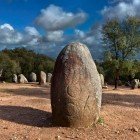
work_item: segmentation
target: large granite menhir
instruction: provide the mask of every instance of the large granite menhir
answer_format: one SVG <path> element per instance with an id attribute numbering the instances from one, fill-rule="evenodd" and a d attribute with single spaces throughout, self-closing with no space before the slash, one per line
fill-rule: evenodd
<path id="1" fill-rule="evenodd" d="M 51 91 L 51 97 L 52 115 L 53 123 L 56 125 L 71 127 L 89 127 L 96 123 L 99 117 L 99 115 L 101 104 L 102 89 L 101 85 L 101 81 L 96 66 L 88 49 L 86 46 L 80 43 L 74 43 L 67 45 L 61 52 L 56 61 L 54 70 L 52 78 Z"/>

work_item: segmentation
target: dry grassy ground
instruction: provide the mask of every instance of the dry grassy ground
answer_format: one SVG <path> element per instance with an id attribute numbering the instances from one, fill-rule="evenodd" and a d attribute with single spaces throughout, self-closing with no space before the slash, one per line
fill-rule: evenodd
<path id="1" fill-rule="evenodd" d="M 0 140 L 53 140 L 57 139 L 66 140 L 112 140 L 116 139 L 121 140 L 140 140 L 140 89 L 135 90 L 131 90 L 126 88 L 121 88 L 118 90 L 113 90 L 112 91 L 113 87 L 109 87 L 109 89 L 104 90 L 103 97 L 103 102 L 101 112 L 101 116 L 104 121 L 103 125 L 99 124 L 92 128 L 84 129 L 73 129 L 69 128 L 53 127 L 51 124 L 51 118 L 50 120 L 51 115 L 50 96 L 50 90 L 49 86 L 47 87 L 41 87 L 36 84 L 0 84 Z"/>

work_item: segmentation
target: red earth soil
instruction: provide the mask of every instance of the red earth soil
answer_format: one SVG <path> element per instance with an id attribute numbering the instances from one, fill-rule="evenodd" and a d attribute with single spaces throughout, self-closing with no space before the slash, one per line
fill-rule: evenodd
<path id="1" fill-rule="evenodd" d="M 0 86 L 0 140 L 115 140 L 140 140 L 140 89 L 132 90 L 128 88 L 121 87 L 117 90 L 113 90 L 113 86 L 103 90 L 103 97 L 101 113 L 101 118 L 99 123 L 91 128 L 83 128 L 75 129 L 71 128 L 59 127 L 52 126 L 51 121 L 51 116 L 50 93 L 50 86 L 40 86 L 36 84 L 15 84 L 1 83 Z"/>

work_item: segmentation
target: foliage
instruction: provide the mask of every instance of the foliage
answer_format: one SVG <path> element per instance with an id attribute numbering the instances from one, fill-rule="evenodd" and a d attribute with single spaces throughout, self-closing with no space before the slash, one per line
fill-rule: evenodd
<path id="1" fill-rule="evenodd" d="M 103 45 L 106 49 L 105 54 L 105 61 L 104 66 L 105 72 L 108 76 L 110 73 L 111 80 L 114 76 L 115 82 L 115 88 L 117 88 L 118 82 L 120 75 L 127 75 L 132 73 L 136 73 L 137 71 L 134 67 L 134 62 L 129 61 L 131 57 L 136 55 L 140 49 L 140 19 L 138 18 L 133 17 L 129 17 L 121 21 L 121 20 L 117 19 L 112 19 L 106 22 L 104 26 L 103 27 L 102 33 L 103 39 Z"/>
<path id="2" fill-rule="evenodd" d="M 140 79 L 140 61 L 136 60 L 125 60 L 124 62 L 123 60 L 122 68 L 120 74 L 120 80 L 121 80 L 124 85 L 125 83 L 125 82 L 129 81 L 129 76 L 134 77 L 132 78 Z M 112 60 L 108 61 L 110 60 L 98 63 L 96 61 L 97 68 L 99 73 L 102 73 L 105 77 L 105 81 L 109 84 L 114 84 L 114 77 L 115 79 L 114 75 L 117 64 L 115 63 L 118 63 L 114 60 Z"/>
<path id="3" fill-rule="evenodd" d="M 15 73 L 16 74 L 22 73 L 23 74 L 28 78 L 31 72 L 35 72 L 38 75 L 41 70 L 47 73 L 53 71 L 54 64 L 54 60 L 46 56 L 41 54 L 37 54 L 31 50 L 28 50 L 24 48 L 17 48 L 13 50 L 8 50 L 6 49 L 0 52 L 0 68 L 3 68 L 4 70 L 3 76 L 7 81 L 11 81 L 12 75 L 13 74 Z"/>
<path id="4" fill-rule="evenodd" d="M 10 59 L 10 57 L 4 53 L 1 52 L 0 55 L 0 69 L 3 69 L 2 77 L 3 75 L 4 79 L 4 80 L 9 81 L 13 80 L 12 79 L 13 72 L 14 73 L 20 73 L 21 69 L 19 65 L 20 64 L 15 61 Z"/>
<path id="5" fill-rule="evenodd" d="M 104 123 L 104 118 L 103 117 L 99 117 L 98 121 L 98 125 L 99 124 L 103 125 Z"/>
<path id="6" fill-rule="evenodd" d="M 122 21 L 121 21 L 117 19 L 114 19 L 107 21 L 103 27 L 103 31 L 102 33 L 103 37 L 103 41 L 105 48 L 106 46 L 108 51 L 109 50 L 113 58 L 113 59 L 118 59 L 125 60 L 125 59 L 130 57 L 136 53 L 139 50 L 140 46 L 140 20 L 139 18 L 129 17 Z"/>

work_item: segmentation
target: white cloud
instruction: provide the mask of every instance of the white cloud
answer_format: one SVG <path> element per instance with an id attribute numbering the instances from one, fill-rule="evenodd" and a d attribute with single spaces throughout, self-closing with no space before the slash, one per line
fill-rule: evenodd
<path id="1" fill-rule="evenodd" d="M 67 44 L 71 42 L 78 41 L 84 43 L 89 47 L 91 51 L 94 55 L 94 59 L 95 58 L 99 55 L 100 47 L 100 36 L 99 27 L 93 28 L 90 31 L 86 32 L 83 31 L 78 29 L 74 30 L 74 34 L 72 35 L 67 35 L 63 33 L 65 32 L 61 30 L 53 31 L 47 31 L 45 36 L 41 35 L 36 29 L 35 27 L 25 27 L 24 31 L 22 32 L 20 32 L 16 30 L 9 24 L 2 24 L 4 25 L 0 25 L 0 50 L 5 48 L 12 49 L 10 48 L 21 47 L 27 47 L 36 51 L 37 52 L 46 54 L 50 56 L 56 57 L 63 47 Z"/>
<path id="2" fill-rule="evenodd" d="M 25 27 L 24 32 L 19 32 L 13 28 L 10 24 L 4 23 L 6 24 L 0 25 L 0 49 L 5 48 L 13 48 L 13 46 L 15 47 L 20 45 L 21 46 L 29 46 L 38 45 L 38 41 L 40 36 L 39 32 L 33 27 Z"/>
<path id="3" fill-rule="evenodd" d="M 39 38 L 31 38 L 30 40 L 27 40 L 28 42 L 25 43 L 24 41 L 24 44 L 25 44 L 25 48 L 26 46 L 30 46 L 31 47 L 31 46 L 35 46 L 39 44 Z M 25 40 L 24 40 L 25 41 Z"/>
<path id="4" fill-rule="evenodd" d="M 34 46 L 39 44 L 39 39 L 41 36 L 39 32 L 37 31 L 35 27 L 32 27 L 29 26 L 25 27 L 25 28 L 24 32 L 25 30 L 23 41 L 22 43 L 26 45 L 24 46 Z"/>
<path id="5" fill-rule="evenodd" d="M 51 5 L 45 9 L 41 10 L 41 12 L 40 16 L 37 17 L 36 22 L 39 26 L 41 26 L 47 30 L 51 31 L 58 30 L 62 30 L 66 28 L 73 27 L 74 27 L 79 24 L 83 23 L 86 19 L 87 18 L 87 14 L 83 12 L 79 12 L 75 14 L 71 12 L 66 12 L 60 7 L 53 5 Z"/>
<path id="6" fill-rule="evenodd" d="M 1 24 L 0 29 L 4 29 L 2 30 L 6 29 L 9 30 L 14 31 L 14 28 L 9 24 L 6 23 L 2 25 Z"/>
<path id="7" fill-rule="evenodd" d="M 18 32 L 15 31 L 13 27 L 9 24 L 5 23 L 6 24 L 0 25 L 0 43 L 2 44 L 6 44 L 4 45 L 9 44 L 14 44 L 19 43 L 22 39 L 22 34 Z"/>
<path id="8" fill-rule="evenodd" d="M 75 32 L 75 36 L 77 40 L 86 44 L 89 46 L 95 46 L 95 47 L 99 46 L 100 42 L 101 44 L 101 39 L 102 35 L 101 34 L 101 30 L 102 26 L 99 24 L 100 25 L 95 25 L 87 32 L 86 32 L 79 30 L 76 29 Z"/>
<path id="9" fill-rule="evenodd" d="M 101 43 L 101 37 L 102 39 L 101 30 L 102 27 L 99 23 L 98 25 L 94 25 L 89 31 L 85 32 L 81 30 L 76 29 L 75 31 L 75 35 L 74 35 L 73 39 L 70 40 L 74 41 L 78 41 L 87 45 L 89 48 L 91 52 L 94 57 L 94 58 L 98 58 L 100 57 L 101 59 L 103 50 Z"/>
<path id="10" fill-rule="evenodd" d="M 53 42 L 60 42 L 64 40 L 63 36 L 64 32 L 60 30 L 56 31 L 51 31 L 47 32 L 47 33 L 46 37 L 48 41 Z"/>
<path id="11" fill-rule="evenodd" d="M 35 36 L 39 36 L 40 34 L 39 33 L 36 29 L 36 28 L 28 26 L 29 27 L 25 27 L 25 31 L 28 35 Z"/>
<path id="12" fill-rule="evenodd" d="M 101 12 L 102 14 L 105 18 L 110 18 L 108 19 L 116 17 L 120 19 L 123 19 L 128 16 L 133 16 L 140 17 L 140 0 L 130 0 L 132 1 L 128 0 L 130 1 L 124 1 L 126 2 L 122 1 L 118 2 L 115 6 L 105 7 L 104 8 Z"/>

